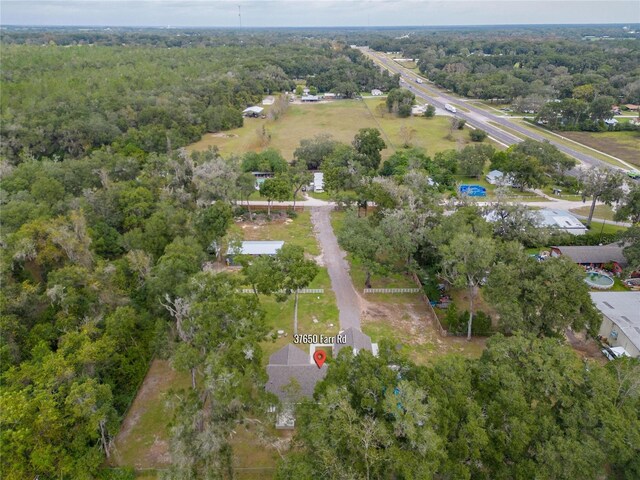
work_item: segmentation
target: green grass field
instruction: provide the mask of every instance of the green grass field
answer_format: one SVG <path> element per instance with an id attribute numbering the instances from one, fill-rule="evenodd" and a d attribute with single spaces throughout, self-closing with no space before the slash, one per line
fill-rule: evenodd
<path id="1" fill-rule="evenodd" d="M 552 140 L 567 147 L 571 148 L 579 152 L 584 153 L 617 167 L 626 167 L 616 160 L 601 153 L 599 153 L 587 147 L 585 142 L 576 143 L 579 140 L 572 141 L 562 138 L 558 134 L 569 138 L 568 133 L 588 133 L 586 132 L 560 132 L 556 135 L 544 128 L 535 126 L 528 122 L 522 119 L 517 119 L 521 126 L 540 135 L 549 140 Z M 616 156 L 612 152 L 597 148 L 597 150 Z M 609 132 L 614 134 L 621 133 L 634 133 L 632 132 Z M 618 157 L 624 160 L 624 158 Z M 585 143 L 585 145 L 580 144 Z"/>
<path id="2" fill-rule="evenodd" d="M 319 134 L 331 134 L 335 139 L 349 144 L 359 129 L 369 127 L 376 127 L 376 122 L 362 101 L 358 100 L 339 100 L 333 102 L 314 104 L 291 105 L 287 111 L 280 119 L 273 121 L 262 119 L 246 118 L 243 127 L 225 132 L 205 135 L 201 140 L 187 147 L 188 150 L 205 150 L 210 146 L 217 146 L 223 155 L 240 154 L 249 151 L 259 151 L 266 147 L 260 145 L 256 131 L 264 125 L 271 135 L 271 140 L 268 147 L 278 149 L 287 160 L 293 159 L 293 153 L 302 139 L 311 138 Z"/>
<path id="3" fill-rule="evenodd" d="M 596 205 L 594 212 L 594 219 L 613 220 L 614 212 L 612 208 L 606 205 Z M 570 212 L 580 215 L 584 216 L 588 216 L 591 207 L 590 205 L 586 205 L 579 208 L 571 209 Z"/>
<path id="4" fill-rule="evenodd" d="M 189 151 L 206 149 L 212 146 L 218 147 L 223 155 L 241 154 L 248 151 L 259 151 L 268 147 L 278 149 L 286 159 L 291 160 L 294 152 L 302 139 L 311 138 L 319 134 L 330 134 L 337 140 L 350 144 L 358 130 L 362 128 L 379 128 L 388 147 L 382 153 L 383 158 L 387 158 L 404 143 L 399 131 L 404 126 L 415 131 L 410 145 L 423 148 L 431 155 L 438 151 L 456 148 L 470 143 L 468 129 L 454 131 L 452 140 L 447 139 L 449 132 L 449 117 L 439 116 L 428 119 L 421 117 L 399 118 L 377 107 L 381 104 L 384 108 L 385 100 L 378 97 L 371 97 L 363 100 L 344 100 L 315 104 L 291 105 L 285 114 L 276 121 L 246 117 L 244 127 L 224 132 L 205 134 L 201 140 L 187 147 Z M 260 145 L 257 131 L 264 125 L 271 135 L 271 142 L 267 145 Z"/>
<path id="5" fill-rule="evenodd" d="M 636 166 L 640 167 L 640 131 L 622 131 L 620 132 L 562 132 L 562 135 L 588 146 L 609 154 L 628 162 Z"/>

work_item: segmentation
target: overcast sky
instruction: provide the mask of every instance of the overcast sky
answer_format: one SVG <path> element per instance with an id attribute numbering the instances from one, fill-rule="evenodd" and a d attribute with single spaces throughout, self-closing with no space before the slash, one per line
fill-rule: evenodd
<path id="1" fill-rule="evenodd" d="M 394 1 L 390 0 L 350 1 L 313 0 L 309 1 L 277 1 L 265 0 L 243 1 L 169 0 L 0 0 L 0 23 L 4 25 L 61 25 L 162 26 L 239 27 L 238 4 L 241 8 L 242 27 L 301 26 L 367 26 L 531 24 L 608 23 L 640 22 L 640 0 L 583 0 L 577 1 L 555 0 L 536 1 L 524 0 L 493 0 Z"/>

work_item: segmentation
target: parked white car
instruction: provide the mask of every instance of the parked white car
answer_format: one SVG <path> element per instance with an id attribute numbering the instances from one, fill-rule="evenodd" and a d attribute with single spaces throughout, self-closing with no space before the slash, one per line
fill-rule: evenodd
<path id="1" fill-rule="evenodd" d="M 605 347 L 601 352 L 611 361 L 623 357 L 630 357 L 629 353 L 622 347 L 619 346 L 615 347 Z"/>

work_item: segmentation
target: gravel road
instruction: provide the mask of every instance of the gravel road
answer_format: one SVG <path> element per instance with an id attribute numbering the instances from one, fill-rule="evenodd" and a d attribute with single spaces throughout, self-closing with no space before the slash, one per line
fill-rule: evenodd
<path id="1" fill-rule="evenodd" d="M 360 306 L 359 297 L 355 290 L 349 274 L 349 266 L 345 258 L 345 253 L 340 249 L 330 221 L 330 213 L 333 208 L 332 206 L 319 206 L 311 208 L 311 218 L 322 252 L 323 260 L 328 270 L 339 311 L 340 328 L 343 330 L 351 327 L 360 329 Z"/>

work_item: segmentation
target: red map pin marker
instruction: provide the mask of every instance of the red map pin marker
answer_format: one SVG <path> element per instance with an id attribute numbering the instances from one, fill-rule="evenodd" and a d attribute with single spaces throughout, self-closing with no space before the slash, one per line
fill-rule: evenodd
<path id="1" fill-rule="evenodd" d="M 318 367 L 318 369 L 322 367 L 326 359 L 327 355 L 325 351 L 321 350 L 316 350 L 313 355 L 314 360 Z"/>

